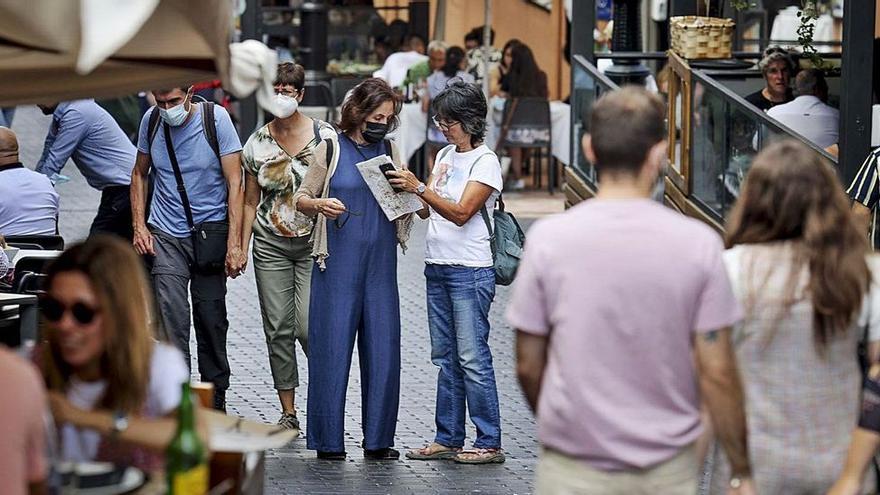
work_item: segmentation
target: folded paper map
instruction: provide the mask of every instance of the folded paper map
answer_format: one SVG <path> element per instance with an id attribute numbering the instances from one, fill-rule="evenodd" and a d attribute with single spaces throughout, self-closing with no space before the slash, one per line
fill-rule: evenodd
<path id="1" fill-rule="evenodd" d="M 392 163 L 388 155 L 381 155 L 366 161 L 357 163 L 356 166 L 388 219 L 392 221 L 404 215 L 415 212 L 421 209 L 423 205 L 416 194 L 405 192 L 395 192 L 379 167 L 383 164 Z"/>

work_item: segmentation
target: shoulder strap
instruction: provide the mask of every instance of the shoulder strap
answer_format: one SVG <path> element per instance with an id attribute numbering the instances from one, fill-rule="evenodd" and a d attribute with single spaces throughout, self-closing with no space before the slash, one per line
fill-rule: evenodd
<path id="1" fill-rule="evenodd" d="M 168 124 L 164 122 L 163 127 L 167 152 L 170 160 L 177 184 L 177 189 L 181 199 L 189 229 L 194 233 L 195 229 L 192 212 L 182 175 L 176 156 L 174 149 Z"/>
<path id="2" fill-rule="evenodd" d="M 204 102 L 200 103 L 202 110 L 202 125 L 207 140 L 219 162 L 221 159 L 219 144 L 216 129 L 216 125 L 214 117 L 214 102 Z"/>
<path id="3" fill-rule="evenodd" d="M 393 150 L 392 145 L 390 140 L 386 139 L 385 138 L 384 143 L 384 144 L 386 152 L 391 159 L 393 165 L 394 161 Z"/>
<path id="4" fill-rule="evenodd" d="M 443 153 L 444 150 L 451 149 L 453 149 L 449 147 L 455 145 L 449 145 L 441 149 L 436 158 L 435 162 L 439 163 L 441 159 L 441 156 L 444 157 L 448 154 L 448 150 L 446 153 Z"/>
<path id="5" fill-rule="evenodd" d="M 329 171 L 330 165 L 333 159 L 333 154 L 334 152 L 332 144 L 332 138 L 327 138 L 323 140 L 325 144 L 326 148 L 326 165 Z"/>
<path id="6" fill-rule="evenodd" d="M 160 112 L 158 111 L 158 107 L 154 106 L 151 111 L 148 121 L 148 134 L 147 149 L 150 150 L 151 149 L 151 145 L 157 133 L 159 125 Z"/>

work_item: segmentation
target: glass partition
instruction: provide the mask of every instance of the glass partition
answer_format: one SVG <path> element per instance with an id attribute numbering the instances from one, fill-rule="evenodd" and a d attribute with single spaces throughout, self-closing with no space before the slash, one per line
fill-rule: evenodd
<path id="1" fill-rule="evenodd" d="M 594 187 L 597 183 L 597 177 L 595 169 L 583 154 L 581 143 L 583 135 L 589 132 L 589 122 L 591 109 L 596 100 L 606 92 L 615 90 L 619 87 L 598 70 L 595 66 L 580 55 L 574 55 L 573 60 L 573 87 L 571 100 L 572 108 L 572 127 L 571 152 L 573 168 L 582 177 Z"/>
<path id="2" fill-rule="evenodd" d="M 722 221 L 739 195 L 741 186 L 756 154 L 776 140 L 793 137 L 802 141 L 806 140 L 750 105 L 742 97 L 701 71 L 695 69 L 692 73 L 691 116 L 690 199 L 706 213 L 718 221 Z M 833 163 L 837 161 L 832 156 L 811 144 L 814 151 Z"/>

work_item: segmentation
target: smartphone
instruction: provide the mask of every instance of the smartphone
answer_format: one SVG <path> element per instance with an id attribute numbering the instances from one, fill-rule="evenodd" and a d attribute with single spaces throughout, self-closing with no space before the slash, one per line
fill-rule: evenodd
<path id="1" fill-rule="evenodd" d="M 387 172 L 396 170 L 393 164 L 385 162 L 379 165 L 379 168 L 385 178 L 389 181 L 393 178 L 387 175 Z M 402 189 L 392 186 L 393 192 L 402 192 Z"/>

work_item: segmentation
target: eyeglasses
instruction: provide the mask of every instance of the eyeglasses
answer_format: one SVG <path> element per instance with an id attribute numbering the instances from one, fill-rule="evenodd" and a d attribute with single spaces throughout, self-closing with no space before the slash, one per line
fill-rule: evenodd
<path id="1" fill-rule="evenodd" d="M 280 89 L 276 87 L 274 90 L 275 94 L 291 97 L 296 97 L 299 95 L 300 91 L 298 90 L 294 90 Z"/>
<path id="2" fill-rule="evenodd" d="M 41 301 L 40 307 L 44 317 L 49 321 L 54 323 L 60 321 L 66 312 L 70 311 L 75 320 L 80 324 L 85 325 L 89 324 L 93 321 L 99 310 L 91 307 L 81 302 L 77 302 L 70 306 L 67 306 L 55 299 L 50 297 L 44 297 Z"/>
<path id="3" fill-rule="evenodd" d="M 343 214 L 334 219 L 334 224 L 337 229 L 342 229 L 351 217 L 352 216 L 360 216 L 364 213 L 360 213 L 349 210 L 346 210 Z"/>
<path id="4" fill-rule="evenodd" d="M 433 116 L 432 119 L 433 124 L 438 128 L 443 131 L 449 131 L 453 127 L 460 124 L 460 121 L 448 122 L 439 121 L 436 116 Z"/>

